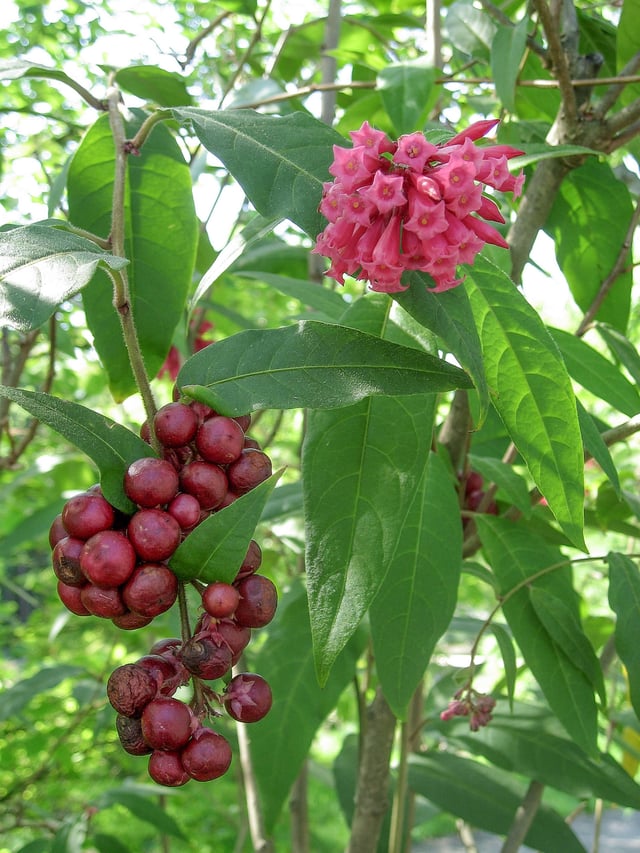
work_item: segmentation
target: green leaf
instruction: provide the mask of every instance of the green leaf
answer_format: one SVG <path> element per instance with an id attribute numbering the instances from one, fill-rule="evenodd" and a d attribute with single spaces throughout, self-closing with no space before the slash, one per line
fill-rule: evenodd
<path id="1" fill-rule="evenodd" d="M 101 853 L 130 853 L 130 848 L 125 845 L 121 840 L 115 836 L 110 834 L 97 833 L 91 836 L 91 844 Z"/>
<path id="2" fill-rule="evenodd" d="M 594 419 L 585 409 L 580 400 L 576 398 L 578 417 L 583 441 L 585 449 L 598 463 L 607 476 L 617 495 L 620 496 L 620 484 L 617 470 L 608 448 L 603 439 Z"/>
<path id="3" fill-rule="evenodd" d="M 54 313 L 58 305 L 75 294 L 88 284 L 100 264 L 115 270 L 121 270 L 128 262 L 104 251 L 91 241 L 58 228 L 37 224 L 16 228 L 0 233 L 0 322 L 24 331 L 37 328 Z"/>
<path id="4" fill-rule="evenodd" d="M 345 408 L 310 413 L 303 447 L 302 468 L 307 546 L 306 564 L 312 630 L 319 680 L 325 682 L 335 658 L 353 633 L 373 600 L 398 550 L 399 539 L 427 460 L 435 400 L 432 395 L 417 394 L 410 397 L 375 396 Z M 372 329 L 372 321 L 377 322 L 378 334 L 388 334 L 390 301 L 369 296 L 358 301 L 345 315 L 342 321 Z M 382 346 L 388 341 L 376 339 Z"/>
<path id="5" fill-rule="evenodd" d="M 529 590 L 529 598 L 537 616 L 549 635 L 578 668 L 584 673 L 601 698 L 603 706 L 606 706 L 606 691 L 601 667 L 592 645 L 585 634 L 575 607 L 571 607 L 566 600 L 554 594 L 552 590 L 533 583 Z"/>
<path id="6" fill-rule="evenodd" d="M 5 720 L 20 713 L 29 703 L 36 696 L 57 686 L 66 679 L 73 677 L 84 671 L 79 667 L 63 664 L 52 666 L 44 667 L 34 675 L 20 681 L 8 688 L 0 692 L 0 720 Z"/>
<path id="7" fill-rule="evenodd" d="M 283 471 L 281 470 L 223 509 L 213 513 L 193 530 L 176 549 L 167 564 L 180 580 L 190 580 L 197 578 L 205 582 L 217 581 L 231 583 L 235 578 L 244 558 L 266 503 Z"/>
<path id="8" fill-rule="evenodd" d="M 421 129 L 435 102 L 439 96 L 439 90 L 435 85 L 436 69 L 422 58 L 416 60 L 391 64 L 385 67 L 378 75 L 377 88 L 381 95 L 384 107 L 392 122 L 397 135 L 407 134 Z"/>
<path id="9" fill-rule="evenodd" d="M 491 457 L 480 456 L 475 454 L 468 454 L 468 459 L 472 469 L 480 473 L 487 483 L 492 482 L 496 484 L 501 492 L 503 497 L 512 504 L 527 518 L 532 512 L 531 500 L 526 480 L 514 470 L 513 466 Z"/>
<path id="10" fill-rule="evenodd" d="M 36 839 L 19 848 L 15 853 L 51 853 L 51 840 L 47 839 Z"/>
<path id="11" fill-rule="evenodd" d="M 425 352 L 386 341 L 349 327 L 310 321 L 301 321 L 291 326 L 274 329 L 244 331 L 200 351 L 187 361 L 178 375 L 177 383 L 183 392 L 210 405 L 226 415 L 238 415 L 262 409 L 325 408 L 345 406 L 372 395 L 424 394 L 456 387 L 469 387 L 470 381 L 463 371 Z"/>
<path id="12" fill-rule="evenodd" d="M 132 512 L 136 506 L 126 497 L 123 488 L 123 480 L 126 469 L 134 461 L 142 457 L 155 455 L 153 449 L 137 435 L 114 421 L 92 410 L 75 403 L 38 392 L 0 386 L 0 396 L 8 398 L 32 414 L 40 421 L 53 429 L 85 453 L 98 466 L 102 489 L 105 497 L 111 504 L 124 512 Z"/>
<path id="13" fill-rule="evenodd" d="M 581 166 L 571 171 L 561 185 L 545 228 L 554 240 L 558 265 L 564 274 L 577 304 L 584 312 L 590 308 L 603 283 L 612 271 L 624 242 L 633 211 L 631 196 L 625 184 L 616 177 L 609 164 L 591 158 Z M 606 296 L 596 316 L 598 320 L 607 322 L 624 333 L 629 318 L 632 271 L 629 261 Z"/>
<path id="14" fill-rule="evenodd" d="M 390 559 L 386 576 L 370 608 L 371 630 L 377 670 L 386 699 L 397 717 L 404 720 L 408 704 L 425 671 L 437 642 L 448 626 L 455 609 L 462 558 L 462 531 L 457 494 L 445 464 L 432 452 L 397 535 L 395 550 Z"/>
<path id="15" fill-rule="evenodd" d="M 445 21 L 446 32 L 456 49 L 476 58 L 489 59 L 491 45 L 497 28 L 491 18 L 481 8 L 476 8 L 470 0 L 458 0 L 448 8 Z"/>
<path id="16" fill-rule="evenodd" d="M 546 709 L 517 703 L 512 713 L 506 714 L 495 711 L 490 725 L 477 732 L 470 732 L 466 721 L 455 722 L 446 729 L 447 738 L 474 754 L 483 756 L 496 766 L 524 777 L 533 779 L 582 800 L 597 797 L 618 805 L 636 809 L 640 808 L 640 788 L 610 755 L 601 752 L 593 759 L 564 735 Z"/>
<path id="17" fill-rule="evenodd" d="M 174 818 L 161 806 L 148 797 L 135 792 L 123 786 L 105 791 L 99 797 L 96 804 L 101 811 L 115 804 L 121 805 L 137 818 L 153 826 L 157 832 L 185 840 L 185 836 Z M 158 793 L 162 793 L 163 789 L 159 788 Z"/>
<path id="18" fill-rule="evenodd" d="M 182 317 L 191 283 L 198 237 L 198 222 L 195 213 L 189 168 L 175 139 L 167 127 L 159 123 L 145 142 L 138 156 L 130 156 L 127 160 L 125 204 L 125 252 L 130 262 L 128 276 L 132 299 L 131 303 L 139 340 L 149 375 L 154 376 L 161 366 L 171 345 L 175 328 Z M 90 128 L 74 155 L 69 171 L 68 186 L 69 213 L 71 220 L 98 234 L 106 235 L 110 232 L 114 173 L 114 146 L 108 118 L 103 116 Z M 114 309 L 112 287 L 104 275 L 98 274 L 83 291 L 83 301 L 88 323 L 100 358 L 108 374 L 111 391 L 116 400 L 122 400 L 137 390 L 134 380 L 117 313 Z M 134 120 L 126 124 L 126 132 L 132 138 L 145 114 L 137 110 Z"/>
<path id="19" fill-rule="evenodd" d="M 501 26 L 497 30 L 491 45 L 491 67 L 497 95 L 507 111 L 515 112 L 515 87 L 526 45 L 527 33 L 529 22 L 528 18 L 524 17 L 514 26 L 510 24 Z"/>
<path id="20" fill-rule="evenodd" d="M 598 332 L 609 348 L 615 357 L 626 369 L 636 385 L 640 384 L 640 355 L 634 345 L 617 329 L 605 323 L 596 323 L 595 327 Z"/>
<path id="21" fill-rule="evenodd" d="M 592 686 L 582 670 L 548 632 L 531 601 L 530 589 L 533 584 L 547 590 L 552 595 L 563 600 L 573 611 L 572 621 L 577 620 L 577 598 L 571 582 L 571 574 L 560 551 L 547 545 L 525 525 L 511 522 L 506 519 L 477 515 L 476 522 L 486 557 L 500 583 L 503 612 L 525 660 L 551 707 L 566 730 L 580 747 L 591 755 L 597 754 L 597 708 Z"/>
<path id="22" fill-rule="evenodd" d="M 487 380 L 492 396 L 492 401 L 531 474 L 566 536 L 579 548 L 584 548 L 583 529 L 584 484 L 583 477 L 583 450 L 574 394 L 570 379 L 555 345 L 539 316 L 505 274 L 484 258 L 479 257 L 474 267 L 468 270 L 466 285 L 483 348 Z"/>
<path id="23" fill-rule="evenodd" d="M 304 112 L 297 112 L 283 117 L 260 114 L 252 110 L 215 111 L 188 108 L 173 110 L 177 121 L 189 124 L 204 146 L 219 158 L 242 187 L 257 211 L 268 218 L 277 217 L 287 218 L 313 238 L 323 229 L 326 222 L 317 209 L 322 195 L 323 183 L 331 178 L 328 170 L 333 158 L 332 146 L 349 147 L 349 143 L 332 128 Z"/>
<path id="24" fill-rule="evenodd" d="M 320 312 L 330 319 L 337 321 L 344 311 L 346 306 L 344 299 L 337 293 L 307 280 L 296 279 L 281 275 L 244 269 L 236 275 L 240 277 L 264 282 L 280 292 L 298 300 L 304 305 L 308 306 Z"/>
<path id="25" fill-rule="evenodd" d="M 56 833 L 52 840 L 51 849 L 51 853 L 82 853 L 87 833 L 87 819 L 86 814 L 79 818 L 69 818 Z"/>
<path id="26" fill-rule="evenodd" d="M 484 419 L 489 402 L 488 391 L 480 340 L 475 327 L 468 296 L 464 287 L 458 287 L 440 294 L 429 292 L 427 284 L 430 279 L 424 274 L 414 272 L 405 274 L 404 281 L 410 285 L 406 291 L 393 294 L 393 298 L 412 317 L 439 337 L 450 351 L 469 372 L 474 382 L 481 403 L 480 424 Z"/>
<path id="27" fill-rule="evenodd" d="M 336 704 L 342 692 L 353 679 L 357 660 L 363 650 L 364 636 L 354 636 L 335 661 L 330 678 L 323 689 L 316 678 L 309 620 L 309 607 L 305 591 L 297 581 L 283 597 L 274 621 L 268 626 L 266 640 L 255 658 L 255 668 L 270 684 L 273 694 L 273 709 L 263 720 L 251 725 L 251 756 L 260 794 L 267 831 L 272 831 L 284 803 L 307 755 L 316 732 Z"/>
<path id="28" fill-rule="evenodd" d="M 614 408 L 630 417 L 640 412 L 640 395 L 635 385 L 626 378 L 615 365 L 581 339 L 563 330 L 550 328 L 550 333 L 562 353 L 568 371 L 574 380 L 597 397 L 607 402 Z"/>
<path id="29" fill-rule="evenodd" d="M 178 74 L 167 71 L 159 67 L 139 65 L 118 69 L 115 74 L 115 81 L 120 87 L 141 99 L 155 103 L 162 107 L 173 107 L 189 105 L 193 102 L 188 92 L 184 78 Z"/>
<path id="30" fill-rule="evenodd" d="M 637 716 L 640 717 L 640 646 L 638 642 L 638 614 L 640 610 L 640 572 L 636 563 L 625 555 L 611 551 L 606 559 L 609 565 L 609 604 L 616 614 L 615 643 L 617 653 L 626 668 L 630 699 Z"/>
<path id="31" fill-rule="evenodd" d="M 576 156 L 591 154 L 597 155 L 599 151 L 582 146 L 569 144 L 551 145 L 544 143 L 523 143 L 518 147 L 526 153 L 509 159 L 509 167 L 510 171 L 515 172 L 519 171 L 527 166 L 532 165 L 543 160 Z"/>
<path id="32" fill-rule="evenodd" d="M 410 758 L 409 773 L 409 784 L 412 789 L 452 814 L 460 817 L 472 826 L 503 836 L 508 833 L 517 810 L 525 796 L 526 790 L 525 784 L 500 770 L 447 752 L 432 751 L 428 755 Z M 530 847 L 543 853 L 586 853 L 585 849 L 561 816 L 543 804 L 537 811 L 524 841 Z"/>
<path id="33" fill-rule="evenodd" d="M 513 709 L 516 679 L 517 679 L 517 661 L 514 647 L 510 633 L 501 625 L 492 622 L 490 628 L 496 640 L 502 658 L 504 669 L 504 679 L 507 690 L 508 699 L 511 709 Z"/>
<path id="34" fill-rule="evenodd" d="M 616 31 L 617 67 L 618 74 L 624 67 L 640 50 L 640 36 L 637 23 L 640 18 L 640 0 L 623 0 L 621 13 Z M 636 82 L 625 87 L 621 94 L 621 105 L 629 104 L 640 96 L 640 84 Z"/>

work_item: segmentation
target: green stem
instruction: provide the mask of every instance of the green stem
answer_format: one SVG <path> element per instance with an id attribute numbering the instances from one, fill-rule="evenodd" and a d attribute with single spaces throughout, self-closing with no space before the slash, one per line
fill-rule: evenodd
<path id="1" fill-rule="evenodd" d="M 173 117 L 171 110 L 157 110 L 144 121 L 135 135 L 132 139 L 125 143 L 127 152 L 137 154 L 146 141 L 154 127 L 160 122 L 168 120 Z"/>
<path id="2" fill-rule="evenodd" d="M 408 762 L 411 738 L 410 733 L 410 723 L 406 720 L 401 724 L 400 733 L 400 752 L 396 783 L 392 808 L 390 833 L 389 834 L 389 853 L 403 853 L 404 847 L 405 822 L 406 808 L 408 800 Z"/>
<path id="3" fill-rule="evenodd" d="M 132 310 L 132 303 L 127 271 L 109 271 L 113 284 L 113 303 L 118 315 L 133 374 L 143 402 L 148 422 L 151 426 L 157 409 L 139 342 Z M 119 108 L 120 92 L 116 87 L 111 86 L 107 95 L 110 125 L 114 141 L 115 151 L 115 160 L 110 242 L 113 255 L 125 258 L 125 196 L 127 153 L 124 122 Z M 152 441 L 156 450 L 159 449 L 151 428 Z"/>

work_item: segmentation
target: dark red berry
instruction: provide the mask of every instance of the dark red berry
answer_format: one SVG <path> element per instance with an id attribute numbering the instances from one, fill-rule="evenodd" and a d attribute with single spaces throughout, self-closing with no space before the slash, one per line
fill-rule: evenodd
<path id="1" fill-rule="evenodd" d="M 186 493 L 178 493 L 169 504 L 166 511 L 175 518 L 182 530 L 190 530 L 197 525 L 200 520 L 202 510 L 198 501 L 194 496 Z"/>
<path id="2" fill-rule="evenodd" d="M 148 766 L 148 772 L 151 778 L 157 783 L 167 787 L 178 787 L 187 783 L 191 778 L 184 768 L 178 751 L 164 751 L 156 750 L 150 755 Z"/>
<path id="3" fill-rule="evenodd" d="M 180 658 L 185 667 L 194 675 L 205 680 L 213 680 L 223 677 L 232 668 L 232 653 L 228 645 L 223 640 L 209 636 L 205 636 L 198 639 L 193 638 L 184 644 L 180 653 Z"/>
<path id="4" fill-rule="evenodd" d="M 153 749 L 166 750 L 176 750 L 185 745 L 191 736 L 192 726 L 192 714 L 188 707 L 179 700 L 169 697 L 159 696 L 147 704 L 142 713 L 142 733 L 145 740 Z"/>
<path id="5" fill-rule="evenodd" d="M 270 458 L 264 452 L 252 448 L 248 448 L 243 450 L 239 458 L 229 465 L 227 472 L 230 489 L 239 494 L 242 494 L 252 489 L 272 475 L 272 466 Z"/>
<path id="6" fill-rule="evenodd" d="M 192 738 L 181 751 L 181 761 L 186 771 L 190 777 L 198 781 L 206 782 L 220 777 L 228 771 L 232 758 L 232 750 L 227 740 L 221 735 L 205 727 L 200 727 L 194 733 Z"/>
<path id="7" fill-rule="evenodd" d="M 236 581 L 256 572 L 261 565 L 262 561 L 262 552 L 260 547 L 255 540 L 251 540 L 246 554 L 242 564 L 236 576 Z"/>
<path id="8" fill-rule="evenodd" d="M 82 540 L 74 537 L 66 536 L 56 543 L 52 553 L 52 563 L 54 572 L 57 578 L 69 586 L 83 586 L 87 580 L 81 569 L 80 562 L 80 555 L 86 543 Z"/>
<path id="9" fill-rule="evenodd" d="M 228 713 L 237 721 L 247 723 L 259 721 L 267 714 L 272 705 L 272 693 L 269 685 L 266 680 L 259 675 L 252 673 L 242 673 L 231 679 L 225 690 L 223 702 Z"/>
<path id="10" fill-rule="evenodd" d="M 159 442 L 166 447 L 173 448 L 180 447 L 192 441 L 196 434 L 198 426 L 198 417 L 191 407 L 179 402 L 172 402 L 160 408 L 154 418 L 154 431 Z"/>
<path id="11" fill-rule="evenodd" d="M 155 678 L 159 692 L 165 683 L 175 680 L 178 670 L 179 663 L 176 658 L 154 654 L 149 654 L 143 656 L 137 660 L 136 664 L 146 669 Z M 161 692 L 166 694 L 166 690 Z"/>
<path id="12" fill-rule="evenodd" d="M 180 543 L 182 533 L 180 526 L 174 517 L 163 510 L 154 508 L 140 510 L 131 517 L 127 529 L 127 533 L 129 540 L 140 560 L 148 562 L 162 561 L 169 558 Z"/>
<path id="13" fill-rule="evenodd" d="M 251 424 L 252 419 L 250 414 L 244 415 L 238 416 L 233 420 L 236 420 L 241 427 L 245 433 L 249 428 Z"/>
<path id="14" fill-rule="evenodd" d="M 122 616 L 126 613 L 127 609 L 122 600 L 119 588 L 102 588 L 90 583 L 80 589 L 80 599 L 82 603 L 91 614 L 100 618 L 111 619 Z"/>
<path id="15" fill-rule="evenodd" d="M 215 626 L 211 633 L 217 638 L 221 638 L 230 648 L 232 655 L 232 663 L 235 664 L 251 639 L 251 628 L 239 625 L 234 619 L 221 619 Z"/>
<path id="16" fill-rule="evenodd" d="M 123 533 L 115 530 L 104 530 L 97 533 L 85 542 L 80 557 L 80 566 L 87 579 L 97 586 L 108 588 L 115 588 L 126 582 L 133 572 L 136 562 L 136 554 L 132 545 Z"/>
<path id="17" fill-rule="evenodd" d="M 156 696 L 158 689 L 157 682 L 152 673 L 136 663 L 129 663 L 119 667 L 112 672 L 107 683 L 107 695 L 110 703 L 115 710 L 126 717 L 140 717 L 144 709 Z"/>
<path id="18" fill-rule="evenodd" d="M 112 619 L 113 624 L 123 630 L 137 630 L 147 626 L 153 621 L 153 617 L 144 616 L 128 611 L 123 614 Z"/>
<path id="19" fill-rule="evenodd" d="M 156 655 L 175 655 L 182 645 L 181 639 L 177 638 L 164 638 L 155 642 L 149 651 L 149 654 Z"/>
<path id="20" fill-rule="evenodd" d="M 178 490 L 178 475 L 173 465 L 166 460 L 153 457 L 146 457 L 133 462 L 127 469 L 124 480 L 124 488 L 127 495 L 132 501 L 142 507 L 153 507 L 167 503 L 174 497 Z"/>
<path id="21" fill-rule="evenodd" d="M 253 628 L 263 627 L 273 619 L 277 606 L 277 590 L 272 581 L 262 575 L 252 574 L 237 582 L 237 588 L 241 598 L 234 615 L 238 624 Z"/>
<path id="22" fill-rule="evenodd" d="M 141 722 L 139 718 L 134 718 L 119 714 L 116 719 L 116 728 L 120 742 L 124 750 L 130 754 L 140 756 L 149 754 L 153 751 L 146 743 L 142 735 Z"/>
<path id="23" fill-rule="evenodd" d="M 234 461 L 239 457 L 244 445 L 244 433 L 240 425 L 234 419 L 222 416 L 215 416 L 206 420 L 198 429 L 195 440 L 197 449 L 203 458 L 207 461 L 220 464 L 227 464 Z"/>
<path id="24" fill-rule="evenodd" d="M 62 521 L 62 515 L 60 512 L 54 519 L 49 530 L 49 545 L 52 550 L 60 540 L 68 536 L 68 533 Z"/>
<path id="25" fill-rule="evenodd" d="M 219 582 L 214 582 L 206 587 L 202 595 L 202 602 L 205 609 L 212 617 L 219 619 L 231 616 L 235 610 L 240 599 L 240 596 L 236 588 L 230 584 Z"/>
<path id="26" fill-rule="evenodd" d="M 136 568 L 122 590 L 123 601 L 130 610 L 141 615 L 154 617 L 168 610 L 174 603 L 177 597 L 178 582 L 176 577 L 167 566 L 161 563 L 145 563 Z"/>
<path id="27" fill-rule="evenodd" d="M 68 585 L 61 581 L 57 582 L 57 592 L 61 601 L 68 610 L 78 616 L 87 616 L 92 615 L 82 601 L 81 594 L 84 587 Z"/>
<path id="28" fill-rule="evenodd" d="M 107 530 L 112 526 L 115 516 L 114 509 L 102 495 L 85 493 L 73 497 L 67 501 L 62 511 L 62 521 L 69 535 L 86 540 L 100 531 Z"/>
<path id="29" fill-rule="evenodd" d="M 217 508 L 222 502 L 227 492 L 228 486 L 227 476 L 221 468 L 214 464 L 199 460 L 191 463 L 184 467 L 180 474 L 180 482 L 182 490 L 196 497 L 202 509 L 208 510 Z"/>
<path id="30" fill-rule="evenodd" d="M 483 486 L 483 477 L 478 471 L 470 471 L 466 477 L 465 486 L 465 492 L 467 496 L 472 492 L 481 490 Z"/>

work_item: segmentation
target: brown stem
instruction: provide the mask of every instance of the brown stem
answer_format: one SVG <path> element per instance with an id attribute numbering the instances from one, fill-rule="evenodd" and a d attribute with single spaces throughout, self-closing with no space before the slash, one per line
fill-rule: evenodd
<path id="1" fill-rule="evenodd" d="M 192 62 L 197 48 L 203 40 L 215 30 L 223 20 L 231 14 L 231 11 L 224 11 L 211 21 L 211 23 L 202 29 L 189 43 L 185 52 L 184 59 L 178 63 L 183 70 Z"/>
<path id="2" fill-rule="evenodd" d="M 289 802 L 291 818 L 291 853 L 310 853 L 309 839 L 308 793 L 308 765 L 306 760 L 302 766 L 293 786 Z"/>
<path id="3" fill-rule="evenodd" d="M 557 78 L 562 97 L 564 110 L 569 124 L 573 126 L 577 121 L 577 106 L 575 92 L 571 84 L 570 66 L 564 49 L 561 43 L 559 21 L 555 20 L 550 8 L 545 0 L 532 0 L 546 36 L 552 66 Z"/>
<path id="4" fill-rule="evenodd" d="M 276 853 L 273 841 L 267 837 L 262 811 L 260 806 L 258 789 L 250 754 L 250 740 L 246 725 L 238 722 L 236 726 L 240 758 L 250 832 L 254 853 Z"/>
<path id="5" fill-rule="evenodd" d="M 638 78 L 636 72 L 640 66 L 640 52 L 639 50 L 620 71 L 616 78 L 609 79 L 605 82 L 611 83 L 610 87 L 604 94 L 595 106 L 594 115 L 597 119 L 602 119 L 617 100 L 627 84 L 638 82 Z"/>
<path id="6" fill-rule="evenodd" d="M 359 766 L 355 807 L 347 853 L 369 853 L 376 849 L 384 817 L 389 807 L 388 795 L 390 770 L 389 766 L 395 730 L 396 720 L 380 688 L 378 688 L 375 696 L 367 711 L 367 724 Z"/>
<path id="7" fill-rule="evenodd" d="M 532 779 L 521 805 L 518 808 L 506 839 L 501 849 L 501 853 L 515 853 L 520 848 L 540 806 L 545 785 Z"/>

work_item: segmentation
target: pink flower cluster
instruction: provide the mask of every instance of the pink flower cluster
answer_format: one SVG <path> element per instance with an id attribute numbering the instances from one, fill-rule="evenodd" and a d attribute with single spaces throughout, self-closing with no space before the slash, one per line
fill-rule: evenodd
<path id="1" fill-rule="evenodd" d="M 478 731 L 480 727 L 488 725 L 492 718 L 492 712 L 495 707 L 496 701 L 492 696 L 478 693 L 471 689 L 463 688 L 454 695 L 454 698 L 445 710 L 441 712 L 440 717 L 443 721 L 448 721 L 457 716 L 470 716 L 469 726 L 472 731 Z"/>
<path id="2" fill-rule="evenodd" d="M 508 159 L 524 152 L 507 145 L 475 146 L 474 141 L 484 136 L 499 123 L 497 119 L 476 122 L 441 145 L 432 144 L 419 132 L 403 135 L 394 143 L 384 132 L 374 129 L 365 121 L 359 130 L 349 133 L 354 143 L 352 148 L 334 147 L 334 160 L 329 170 L 335 179 L 324 184 L 320 211 L 330 222 L 319 236 L 313 251 L 329 258 L 332 264 L 325 273 L 343 285 L 345 273 L 368 281 L 373 290 L 392 293 L 406 289 L 400 282 L 403 270 L 422 270 L 435 280 L 434 292 L 442 292 L 459 284 L 464 280 L 456 277 L 457 265 L 471 263 L 486 242 L 509 248 L 502 235 L 487 222 L 505 222 L 496 203 L 484 193 L 486 186 L 519 196 L 524 179 L 523 173 L 515 177 L 508 170 Z"/>

